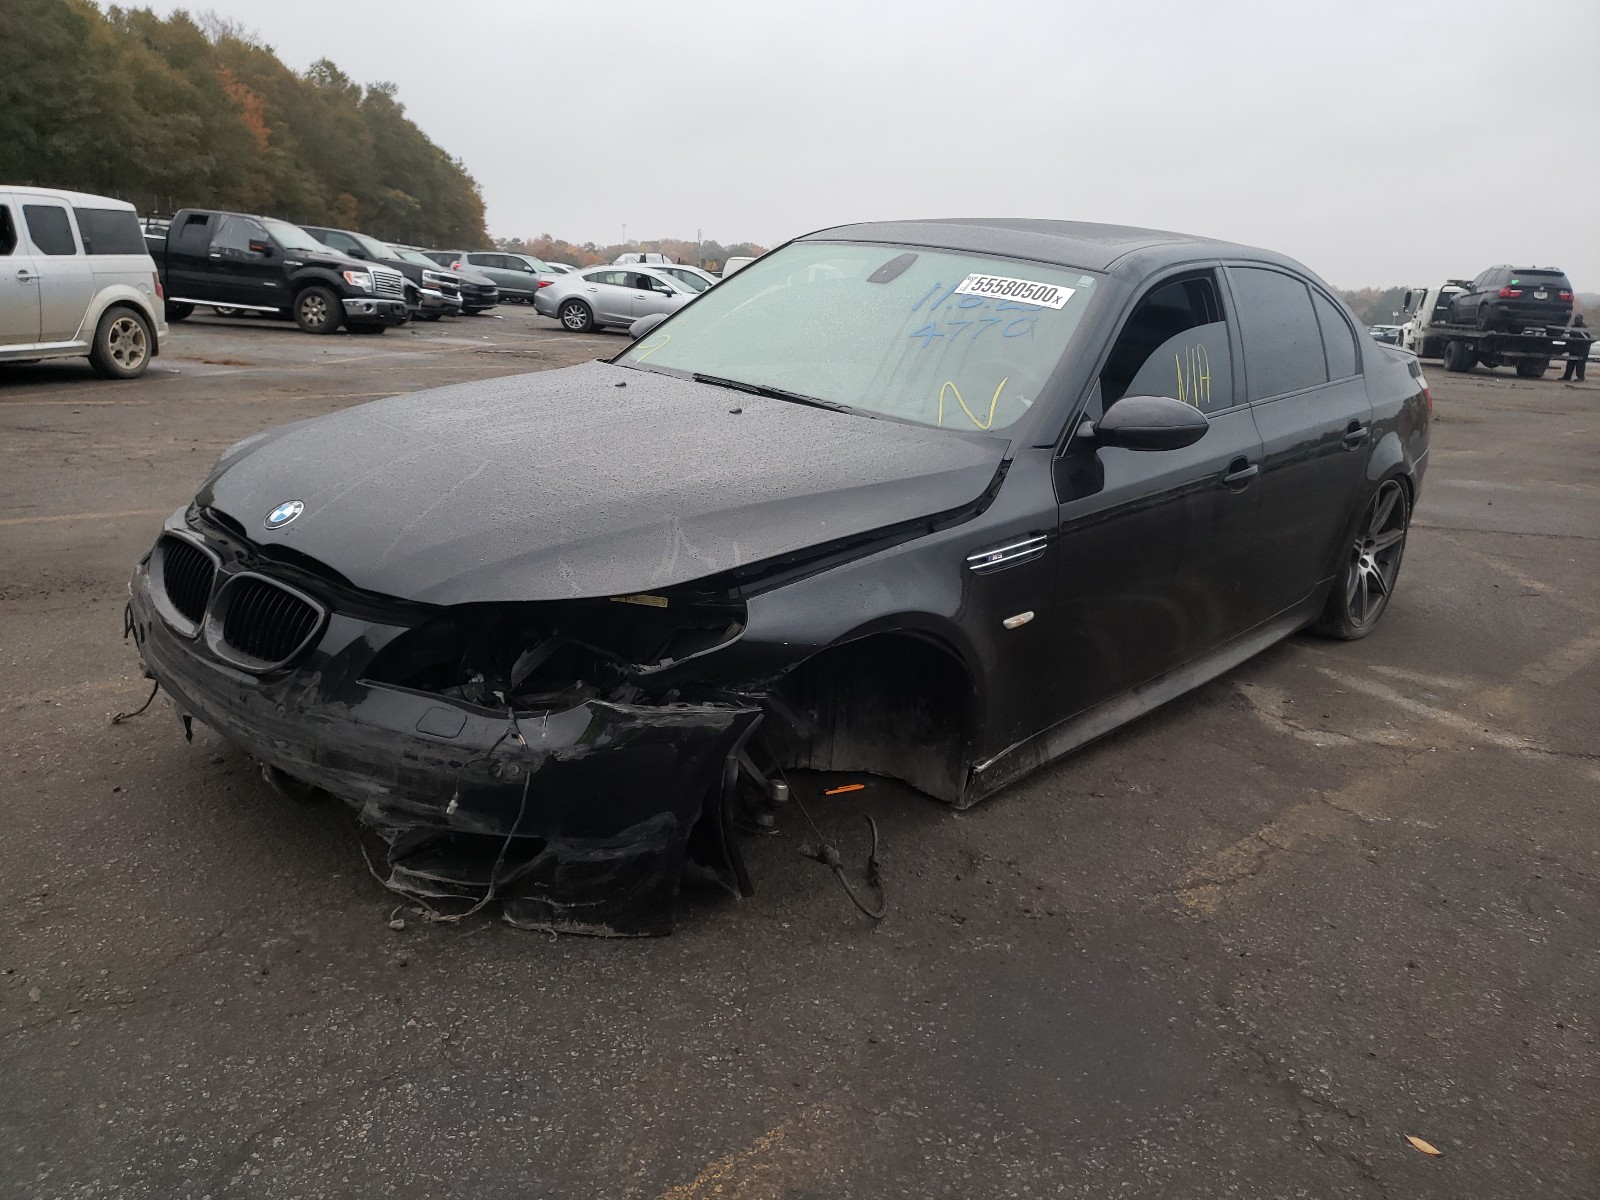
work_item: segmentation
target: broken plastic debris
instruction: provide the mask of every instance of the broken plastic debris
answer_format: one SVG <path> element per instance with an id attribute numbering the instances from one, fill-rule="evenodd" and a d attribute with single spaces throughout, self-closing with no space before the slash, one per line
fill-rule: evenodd
<path id="1" fill-rule="evenodd" d="M 853 783 L 826 790 L 824 794 L 830 796 L 858 791 L 865 790 L 866 785 L 861 783 Z"/>
<path id="2" fill-rule="evenodd" d="M 1413 1135 L 1406 1135 L 1406 1140 L 1417 1150 L 1429 1156 L 1442 1156 L 1442 1152 L 1430 1143 Z"/>

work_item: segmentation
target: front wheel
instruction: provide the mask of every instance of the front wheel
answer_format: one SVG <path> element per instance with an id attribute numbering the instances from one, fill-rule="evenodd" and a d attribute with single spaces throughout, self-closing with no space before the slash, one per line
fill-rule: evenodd
<path id="1" fill-rule="evenodd" d="M 574 332 L 588 332 L 595 326 L 592 312 L 586 304 L 578 300 L 570 300 L 563 303 L 558 310 L 558 319 L 564 328 Z"/>
<path id="2" fill-rule="evenodd" d="M 1409 505 L 1404 485 L 1395 478 L 1383 482 L 1360 520 L 1350 548 L 1315 629 L 1320 634 L 1342 640 L 1356 640 L 1369 634 L 1386 608 L 1397 581 L 1409 525 Z"/>
<path id="3" fill-rule="evenodd" d="M 131 379 L 143 374 L 149 362 L 153 340 L 149 324 L 142 315 L 129 308 L 117 307 L 107 312 L 99 322 L 89 357 L 92 367 L 102 375 L 114 379 Z"/>
<path id="4" fill-rule="evenodd" d="M 295 298 L 292 311 L 295 321 L 303 331 L 315 334 L 330 334 L 337 331 L 342 321 L 342 308 L 339 299 L 331 289 L 320 285 L 313 285 L 305 289 Z"/>

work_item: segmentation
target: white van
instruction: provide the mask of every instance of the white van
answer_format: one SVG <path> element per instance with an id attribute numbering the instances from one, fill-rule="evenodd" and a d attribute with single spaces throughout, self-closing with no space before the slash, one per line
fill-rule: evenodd
<path id="1" fill-rule="evenodd" d="M 726 278 L 730 275 L 755 261 L 754 257 L 744 256 L 729 257 L 724 264 L 722 272 L 722 278 Z"/>
<path id="2" fill-rule="evenodd" d="M 167 330 L 160 284 L 133 205 L 116 199 L 61 190 L 0 184 L 0 363 L 86 355 L 97 371 L 110 378 L 129 379 L 143 374 Z"/>

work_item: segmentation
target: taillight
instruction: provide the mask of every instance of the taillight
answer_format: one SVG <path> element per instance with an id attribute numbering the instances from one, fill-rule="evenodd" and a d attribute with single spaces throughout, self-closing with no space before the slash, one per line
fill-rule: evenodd
<path id="1" fill-rule="evenodd" d="M 455 270 L 462 270 L 462 265 L 459 260 L 451 263 L 450 265 L 450 269 Z"/>
<path id="2" fill-rule="evenodd" d="M 164 289 L 161 283 L 158 273 L 152 271 L 152 276 L 155 293 L 158 299 L 164 300 Z"/>
<path id="3" fill-rule="evenodd" d="M 1573 292 L 1564 290 L 1559 292 L 1558 293 L 1558 298 L 1563 301 L 1569 301 L 1573 300 Z"/>
<path id="4" fill-rule="evenodd" d="M 1504 287 L 1499 290 L 1498 296 L 1501 298 L 1516 298 L 1520 297 L 1522 293 L 1520 289 L 1513 289 L 1508 287 Z"/>
<path id="5" fill-rule="evenodd" d="M 537 284 L 537 288 L 541 288 L 549 286 L 555 281 L 547 279 L 540 279 Z"/>

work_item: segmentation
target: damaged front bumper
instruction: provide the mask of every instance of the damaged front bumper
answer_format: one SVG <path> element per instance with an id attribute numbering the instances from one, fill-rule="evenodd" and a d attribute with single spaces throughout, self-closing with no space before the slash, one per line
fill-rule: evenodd
<path id="1" fill-rule="evenodd" d="M 590 696 L 544 707 L 494 707 L 373 680 L 367 672 L 385 646 L 414 628 L 324 608 L 313 643 L 284 670 L 249 669 L 226 644 L 229 585 L 249 572 L 222 558 L 195 621 L 177 615 L 149 557 L 133 573 L 128 620 L 146 668 L 179 708 L 259 760 L 280 784 L 321 789 L 352 804 L 389 846 L 390 884 L 411 894 L 478 895 L 490 887 L 512 923 L 564 931 L 642 935 L 666 931 L 690 847 L 731 886 L 747 886 L 727 822 L 739 751 L 760 720 L 760 708 L 734 703 L 622 702 Z M 183 531 L 175 517 L 167 534 Z"/>

